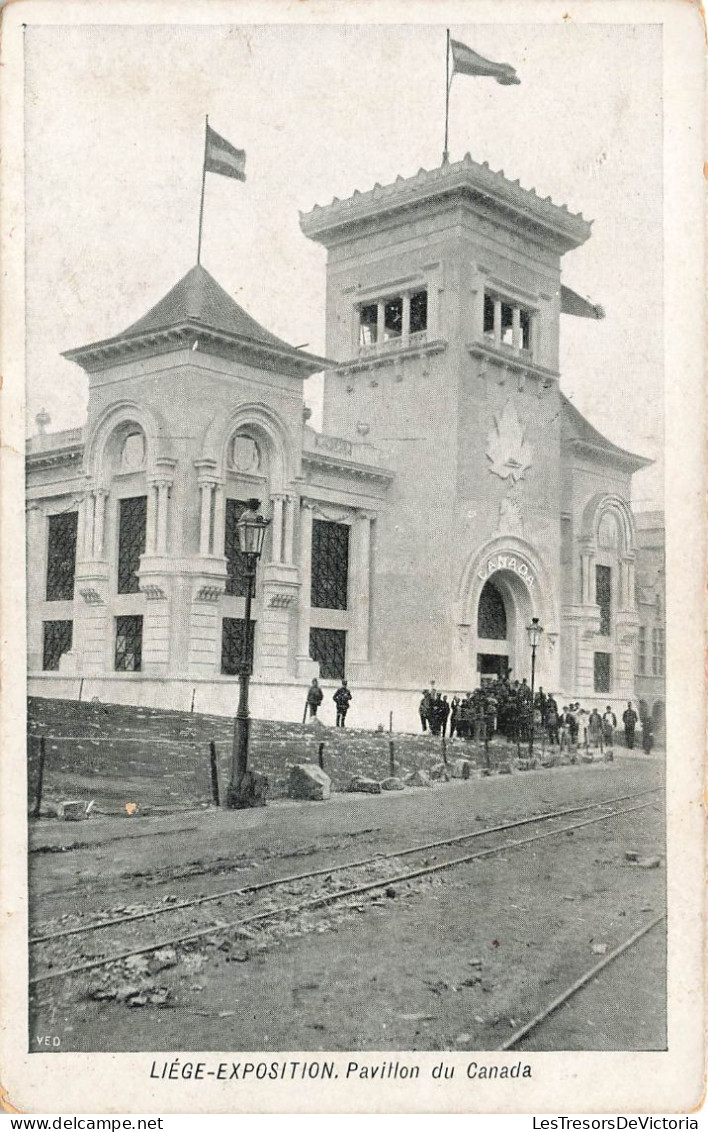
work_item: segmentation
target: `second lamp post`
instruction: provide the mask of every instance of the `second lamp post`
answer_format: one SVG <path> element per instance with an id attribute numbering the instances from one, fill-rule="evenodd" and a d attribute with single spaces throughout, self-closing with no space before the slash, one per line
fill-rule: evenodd
<path id="1" fill-rule="evenodd" d="M 245 602 L 244 619 L 238 675 L 239 679 L 239 700 L 234 726 L 231 772 L 231 777 L 227 793 L 227 808 L 242 808 L 252 803 L 244 786 L 244 778 L 248 769 L 248 760 L 250 729 L 249 698 L 249 685 L 252 667 L 251 605 L 258 561 L 261 557 L 265 533 L 270 522 L 259 513 L 260 501 L 251 498 L 236 524 L 240 552 L 243 559 L 245 579 Z"/>
<path id="2" fill-rule="evenodd" d="M 531 666 L 531 691 L 530 714 L 529 741 L 529 757 L 533 756 L 534 720 L 534 698 L 536 649 L 539 643 L 544 630 L 539 623 L 539 618 L 534 617 L 531 622 L 526 628 L 531 648 L 532 659 Z"/>

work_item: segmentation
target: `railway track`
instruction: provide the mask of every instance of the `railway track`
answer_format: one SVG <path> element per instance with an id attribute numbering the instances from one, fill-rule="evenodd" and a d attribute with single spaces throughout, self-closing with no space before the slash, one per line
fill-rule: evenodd
<path id="1" fill-rule="evenodd" d="M 368 895 L 397 884 L 404 884 L 505 852 L 525 847 L 546 839 L 566 835 L 595 824 L 609 821 L 655 805 L 655 799 L 623 808 L 620 804 L 657 794 L 661 788 L 654 788 L 470 831 L 457 836 L 365 858 L 181 901 L 147 908 L 129 916 L 116 916 L 58 931 L 40 933 L 30 938 L 30 988 L 70 979 L 139 956 L 170 948 L 187 947 L 216 934 L 245 932 L 339 902 L 357 902 Z M 499 835 L 527 826 L 549 826 L 527 838 L 500 841 L 475 852 L 460 855 L 454 850 L 465 843 L 487 838 L 497 841 Z M 170 931 L 160 935 L 149 929 L 139 941 L 124 938 L 136 923 L 165 923 L 165 918 L 172 921 Z M 76 962 L 62 967 L 62 943 L 71 938 Z M 219 916 L 205 925 L 202 908 L 210 903 L 219 906 Z M 564 818 L 599 810 L 599 814 L 571 824 L 556 825 Z M 268 895 L 278 891 L 296 900 L 274 904 Z M 104 931 L 115 929 L 107 952 Z M 235 918 L 225 918 L 224 903 L 232 914 L 239 913 Z M 400 861 L 406 861 L 408 867 L 401 869 Z M 419 855 L 420 862 L 407 860 Z"/>
<path id="2" fill-rule="evenodd" d="M 498 1047 L 499 1051 L 508 1051 L 516 1048 L 530 1036 L 542 1028 L 545 1023 L 558 1012 L 579 992 L 601 976 L 605 969 L 634 947 L 647 935 L 667 919 L 665 912 L 645 924 L 588 970 L 526 1023 L 515 1031 L 509 1039 Z"/>

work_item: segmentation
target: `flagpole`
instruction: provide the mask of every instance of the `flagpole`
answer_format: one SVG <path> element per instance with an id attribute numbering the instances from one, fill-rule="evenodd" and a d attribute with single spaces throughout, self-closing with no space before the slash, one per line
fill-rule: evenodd
<path id="1" fill-rule="evenodd" d="M 450 43 L 450 31 L 448 27 L 446 34 L 446 95 L 445 118 L 445 138 L 442 159 L 443 164 L 448 163 L 448 135 L 449 113 L 449 98 L 450 88 L 449 65 Z"/>
<path id="2" fill-rule="evenodd" d="M 205 190 L 206 166 L 208 139 L 208 114 L 205 117 L 205 140 L 201 195 L 199 219 L 198 241 L 197 264 L 200 264 L 202 237 L 203 215 Z"/>

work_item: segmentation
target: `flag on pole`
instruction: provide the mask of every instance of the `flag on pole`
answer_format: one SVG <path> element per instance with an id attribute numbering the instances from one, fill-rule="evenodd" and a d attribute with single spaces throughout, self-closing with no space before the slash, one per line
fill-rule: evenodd
<path id="1" fill-rule="evenodd" d="M 515 85 L 520 84 L 520 80 L 517 76 L 514 68 L 507 63 L 496 63 L 486 59 L 461 42 L 450 38 L 453 63 L 453 73 L 476 76 L 493 77 L 499 83 L 503 85 Z"/>
<path id="2" fill-rule="evenodd" d="M 206 129 L 206 140 L 204 166 L 205 171 L 219 174 L 246 182 L 245 170 L 246 152 L 238 149 L 222 137 L 207 124 Z"/>

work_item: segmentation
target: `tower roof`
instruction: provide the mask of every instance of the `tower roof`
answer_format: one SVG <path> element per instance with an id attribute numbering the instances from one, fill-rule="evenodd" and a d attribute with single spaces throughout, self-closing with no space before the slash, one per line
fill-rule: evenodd
<path id="1" fill-rule="evenodd" d="M 430 170 L 421 169 L 413 177 L 399 177 L 391 184 L 384 186 L 377 184 L 367 192 L 356 191 L 346 200 L 335 199 L 327 206 L 316 205 L 308 214 L 300 213 L 300 224 L 305 235 L 328 246 L 357 229 L 369 228 L 378 219 L 422 207 L 428 210 L 434 201 L 467 200 L 517 226 L 533 232 L 563 252 L 582 245 L 591 235 L 591 222 L 546 198 L 539 197 L 534 189 L 528 190 L 521 187 L 519 181 L 511 181 L 502 173 L 491 170 L 487 162 L 480 164 L 473 161 L 469 153 L 460 162 L 443 164 Z"/>
<path id="2" fill-rule="evenodd" d="M 562 442 L 591 455 L 601 456 L 603 460 L 614 460 L 632 473 L 652 464 L 653 460 L 630 452 L 616 445 L 600 433 L 579 411 L 565 395 L 561 393 L 562 419 Z"/>
<path id="3" fill-rule="evenodd" d="M 208 353 L 248 355 L 254 364 L 290 372 L 294 369 L 304 377 L 328 366 L 326 359 L 305 353 L 277 337 L 252 318 L 216 281 L 205 268 L 197 264 L 161 299 L 143 316 L 118 335 L 105 340 L 65 352 L 63 356 L 76 362 L 88 371 L 98 370 L 139 355 L 162 353 L 182 348 L 200 349 Z"/>

